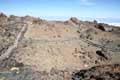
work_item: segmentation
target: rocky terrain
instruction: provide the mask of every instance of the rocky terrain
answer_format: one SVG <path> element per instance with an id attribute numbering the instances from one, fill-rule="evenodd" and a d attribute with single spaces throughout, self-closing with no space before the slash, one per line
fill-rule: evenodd
<path id="1" fill-rule="evenodd" d="M 120 78 L 120 28 L 116 26 L 110 25 L 103 23 L 98 23 L 96 20 L 92 22 L 86 21 L 81 21 L 74 17 L 73 17 L 66 21 L 48 21 L 40 19 L 41 18 L 36 18 L 29 16 L 20 17 L 12 15 L 8 16 L 2 13 L 0 13 L 0 65 L 0 80 L 91 80 L 119 80 Z"/>
<path id="2" fill-rule="evenodd" d="M 91 69 L 86 70 L 82 70 L 74 74 L 73 75 L 72 79 L 75 80 L 119 80 L 120 78 L 120 65 L 118 64 L 115 64 L 111 65 L 106 65 L 105 67 L 105 65 L 89 68 Z"/>

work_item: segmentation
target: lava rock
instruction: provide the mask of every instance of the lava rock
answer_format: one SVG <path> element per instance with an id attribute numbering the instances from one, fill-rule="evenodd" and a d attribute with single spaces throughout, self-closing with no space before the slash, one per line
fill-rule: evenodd
<path id="1" fill-rule="evenodd" d="M 120 78 L 120 64 L 110 64 L 112 65 L 108 65 L 96 66 L 86 70 L 80 70 L 79 72 L 73 73 L 73 74 L 72 77 L 73 75 L 72 79 L 75 80 L 119 80 Z"/>
<path id="2" fill-rule="evenodd" d="M 113 27 L 108 25 L 109 24 L 100 23 L 96 25 L 97 28 L 103 31 L 109 32 L 113 31 Z"/>

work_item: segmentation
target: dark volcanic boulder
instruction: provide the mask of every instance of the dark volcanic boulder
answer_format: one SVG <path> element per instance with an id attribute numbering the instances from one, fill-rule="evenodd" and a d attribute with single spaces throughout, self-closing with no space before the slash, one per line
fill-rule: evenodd
<path id="1" fill-rule="evenodd" d="M 108 25 L 109 24 L 100 23 L 96 25 L 97 28 L 103 31 L 105 31 L 109 32 L 113 31 L 113 27 Z"/>
<path id="2" fill-rule="evenodd" d="M 97 49 L 96 53 L 98 56 L 107 60 L 111 60 L 111 57 L 109 53 L 98 50 Z"/>

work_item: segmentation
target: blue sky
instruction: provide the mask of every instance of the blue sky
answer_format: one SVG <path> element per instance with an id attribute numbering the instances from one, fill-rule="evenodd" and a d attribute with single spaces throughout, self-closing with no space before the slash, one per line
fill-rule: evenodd
<path id="1" fill-rule="evenodd" d="M 94 18 L 94 19 L 98 18 L 102 18 L 101 21 L 104 17 L 105 18 L 117 19 L 117 21 L 120 21 L 120 20 L 118 20 L 120 17 L 120 0 L 0 0 L 0 12 L 3 12 L 8 15 L 12 14 L 20 16 L 31 15 L 31 16 L 47 18 L 47 19 L 58 18 L 65 19 L 69 17 L 73 16 L 84 19 L 89 19 Z"/>

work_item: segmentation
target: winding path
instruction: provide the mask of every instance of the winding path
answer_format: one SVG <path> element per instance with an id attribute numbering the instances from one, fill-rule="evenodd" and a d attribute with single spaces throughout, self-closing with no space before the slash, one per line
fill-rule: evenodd
<path id="1" fill-rule="evenodd" d="M 19 41 L 25 31 L 27 27 L 24 25 L 21 30 L 17 36 L 17 37 L 13 45 L 8 48 L 5 53 L 2 53 L 4 54 L 0 56 L 0 61 L 4 60 L 4 59 L 9 57 L 12 53 L 12 52 L 16 47 L 17 49 L 18 43 Z"/>

